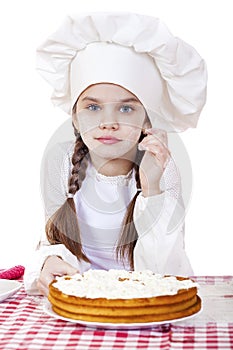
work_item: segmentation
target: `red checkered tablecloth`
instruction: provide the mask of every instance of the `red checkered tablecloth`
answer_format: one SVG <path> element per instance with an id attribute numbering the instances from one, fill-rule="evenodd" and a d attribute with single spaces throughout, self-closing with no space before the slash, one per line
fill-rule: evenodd
<path id="1" fill-rule="evenodd" d="M 172 324 L 166 324 L 147 329 L 121 330 L 90 328 L 66 321 L 56 319 L 46 314 L 43 309 L 44 299 L 41 297 L 27 296 L 24 290 L 23 286 L 15 295 L 0 303 L 0 350 L 10 350 L 14 349 L 27 350 L 71 350 L 75 349 L 86 350 L 93 350 L 130 349 L 134 350 L 139 349 L 161 349 L 165 350 L 172 349 L 223 349 L 221 350 L 233 349 L 233 276 L 227 276 L 213 277 L 203 276 L 195 278 L 200 285 L 200 293 L 203 299 L 203 310 L 201 314 L 189 320 Z"/>

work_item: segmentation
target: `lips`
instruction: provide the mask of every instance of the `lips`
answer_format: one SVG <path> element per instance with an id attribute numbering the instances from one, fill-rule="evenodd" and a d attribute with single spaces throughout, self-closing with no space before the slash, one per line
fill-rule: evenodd
<path id="1" fill-rule="evenodd" d="M 97 138 L 98 141 L 104 144 L 115 144 L 121 141 L 120 139 L 110 136 L 104 136 Z"/>

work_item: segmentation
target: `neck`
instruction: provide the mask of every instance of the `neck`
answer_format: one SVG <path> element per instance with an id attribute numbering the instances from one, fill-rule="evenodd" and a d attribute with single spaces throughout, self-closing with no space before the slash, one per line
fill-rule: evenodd
<path id="1" fill-rule="evenodd" d="M 97 171 L 99 173 L 106 176 L 112 176 L 127 175 L 134 165 L 134 161 L 127 159 L 112 159 L 108 160 L 104 159 L 99 159 L 95 156 L 96 157 L 91 156 L 91 161 L 93 165 Z"/>

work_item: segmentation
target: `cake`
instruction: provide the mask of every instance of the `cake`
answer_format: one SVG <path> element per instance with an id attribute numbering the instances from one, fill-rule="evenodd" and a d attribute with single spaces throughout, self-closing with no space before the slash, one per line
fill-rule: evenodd
<path id="1" fill-rule="evenodd" d="M 201 309 L 201 300 L 197 293 L 197 285 L 192 279 L 175 276 L 163 276 L 155 274 L 150 271 L 100 270 L 89 270 L 81 274 L 77 274 L 70 276 L 57 277 L 49 286 L 49 293 L 48 298 L 52 306 L 53 311 L 61 316 L 72 319 L 86 321 L 106 323 L 135 323 L 158 322 L 181 318 L 195 314 Z"/>

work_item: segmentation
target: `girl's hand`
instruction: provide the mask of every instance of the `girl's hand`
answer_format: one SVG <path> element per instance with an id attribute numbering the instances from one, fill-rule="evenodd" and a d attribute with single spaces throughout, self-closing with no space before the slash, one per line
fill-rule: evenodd
<path id="1" fill-rule="evenodd" d="M 161 193 L 160 186 L 160 180 L 164 170 L 170 158 L 170 153 L 168 149 L 167 133 L 161 130 L 155 129 L 146 129 L 145 132 L 147 135 L 138 146 L 138 150 L 145 150 L 145 153 L 142 159 L 140 166 L 139 173 L 142 190 L 143 195 L 146 197 L 154 195 Z"/>
<path id="2" fill-rule="evenodd" d="M 49 256 L 45 261 L 44 265 L 37 283 L 37 286 L 40 292 L 45 296 L 47 296 L 49 291 L 48 288 L 49 285 L 56 276 L 71 275 L 72 275 L 78 272 L 76 269 L 69 264 L 65 262 L 60 258 L 57 256 Z"/>

